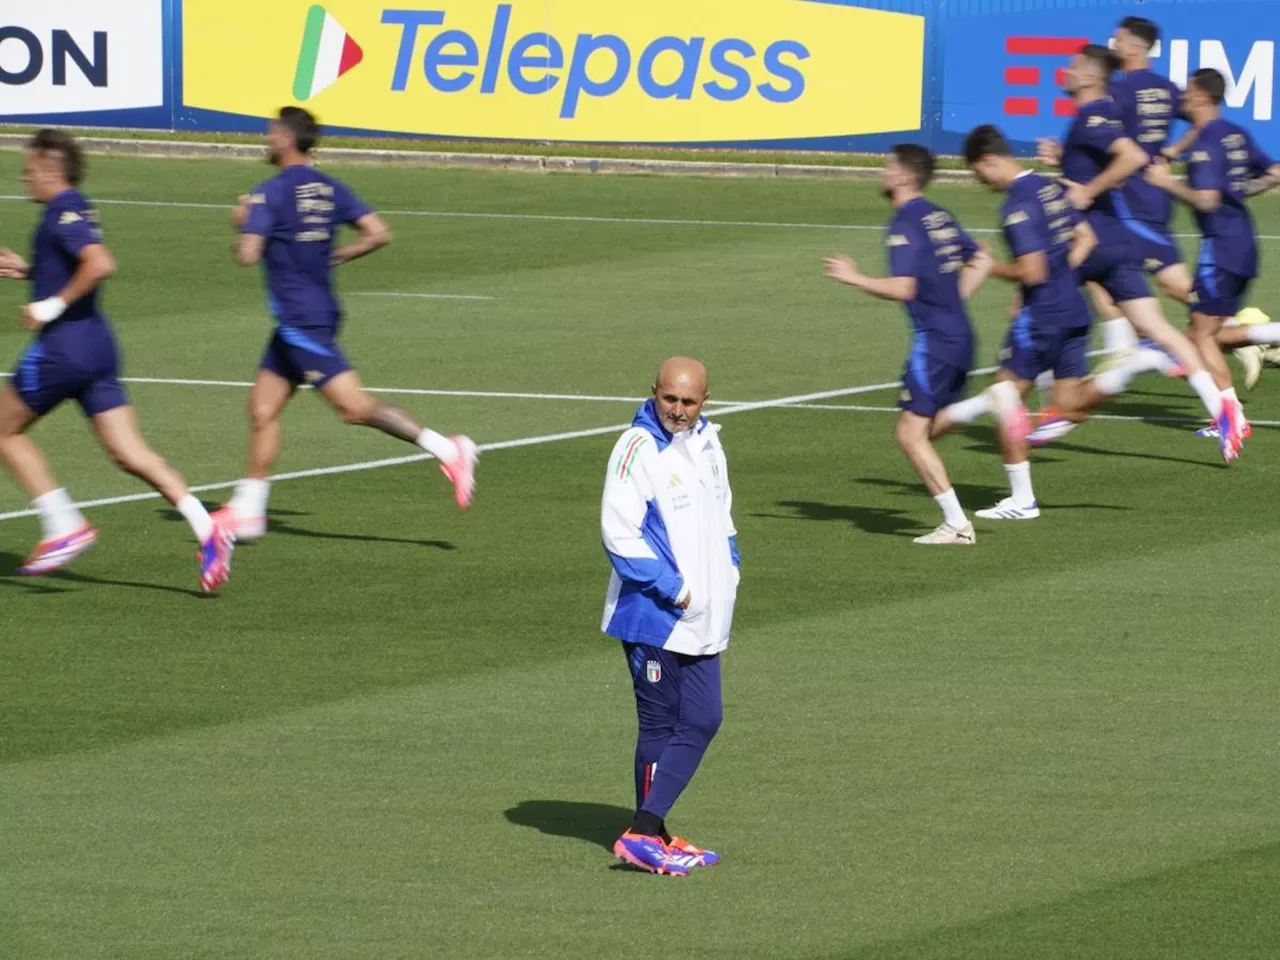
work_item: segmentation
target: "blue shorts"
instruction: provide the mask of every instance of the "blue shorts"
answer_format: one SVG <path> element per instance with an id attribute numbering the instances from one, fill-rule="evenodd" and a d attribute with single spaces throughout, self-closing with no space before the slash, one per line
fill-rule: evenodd
<path id="1" fill-rule="evenodd" d="M 1112 251 L 1100 246 L 1092 253 L 1079 270 L 1080 280 L 1099 284 L 1117 304 L 1153 297 L 1141 265 L 1142 261 L 1135 258 L 1128 243 L 1124 251 Z"/>
<path id="2" fill-rule="evenodd" d="M 923 352 L 912 351 L 902 374 L 902 389 L 899 402 L 900 409 L 923 417 L 932 418 L 944 408 L 964 397 L 968 375 L 972 367 L 972 354 L 971 349 L 968 357 L 942 357 Z"/>
<path id="3" fill-rule="evenodd" d="M 1134 220 L 1122 220 L 1121 222 L 1132 235 L 1131 246 L 1134 261 L 1141 263 L 1144 271 L 1154 277 L 1169 267 L 1181 264 L 1183 260 L 1176 242 L 1168 228 Z"/>
<path id="4" fill-rule="evenodd" d="M 296 386 L 304 383 L 319 387 L 351 368 L 346 358 L 337 344 L 335 334 L 324 331 L 303 331 L 279 324 L 267 346 L 259 366 L 280 376 Z"/>
<path id="5" fill-rule="evenodd" d="M 1023 380 L 1034 381 L 1042 372 L 1051 371 L 1056 379 L 1072 379 L 1084 377 L 1088 370 L 1087 353 L 1090 340 L 1090 328 L 1086 326 L 1071 328 L 1035 328 L 1029 313 L 1024 310 L 1015 319 L 1006 338 L 1001 355 L 1001 366 Z"/>
<path id="6" fill-rule="evenodd" d="M 80 365 L 49 358 L 41 341 L 35 341 L 22 356 L 13 375 L 12 386 L 26 406 L 38 416 L 45 416 L 66 400 L 75 400 L 86 416 L 91 417 L 128 404 L 129 400 L 118 376 L 119 361 L 113 342 L 99 353 L 94 362 Z"/>
<path id="7" fill-rule="evenodd" d="M 1193 287 L 1189 305 L 1190 311 L 1211 317 L 1226 318 L 1234 317 L 1244 306 L 1248 289 L 1252 282 L 1252 278 L 1239 275 L 1213 264 L 1202 261 L 1197 267 L 1193 282 Z"/>

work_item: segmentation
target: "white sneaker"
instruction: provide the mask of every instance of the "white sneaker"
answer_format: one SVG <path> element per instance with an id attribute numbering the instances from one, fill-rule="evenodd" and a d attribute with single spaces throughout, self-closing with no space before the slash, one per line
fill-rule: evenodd
<path id="1" fill-rule="evenodd" d="M 1234 349 L 1233 354 L 1241 364 L 1244 376 L 1243 381 L 1246 390 L 1251 391 L 1256 385 L 1261 375 L 1263 363 L 1263 351 L 1261 347 L 1256 345 L 1252 345 Z"/>
<path id="2" fill-rule="evenodd" d="M 1011 496 L 1000 501 L 992 508 L 976 511 L 975 516 L 982 519 L 1003 520 L 1031 520 L 1036 519 L 1041 515 L 1036 502 L 1024 507 L 1017 504 Z"/>
<path id="3" fill-rule="evenodd" d="M 931 545 L 951 544 L 964 545 L 973 545 L 976 541 L 976 535 L 971 523 L 967 523 L 962 527 L 958 528 L 944 522 L 930 533 L 914 539 L 913 543 Z"/>

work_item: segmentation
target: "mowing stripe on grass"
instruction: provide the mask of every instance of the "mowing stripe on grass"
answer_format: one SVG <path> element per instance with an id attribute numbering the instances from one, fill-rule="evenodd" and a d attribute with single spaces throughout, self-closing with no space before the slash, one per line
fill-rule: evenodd
<path id="1" fill-rule="evenodd" d="M 884 389 L 895 384 L 864 385 L 728 406 L 716 411 L 716 416 L 733 414 L 859 394 Z M 428 453 L 284 473 L 270 478 L 272 483 L 371 470 L 408 464 L 433 459 Z M 623 423 L 582 430 L 523 438 L 479 445 L 481 453 L 605 435 L 625 430 L 631 423 Z M 101 507 L 139 502 L 161 498 L 155 491 L 137 494 L 80 502 L 76 505 L 83 508 Z M 192 486 L 190 492 L 201 493 L 233 488 L 239 480 Z M 38 516 L 36 511 L 29 509 L 0 514 L 0 521 Z"/>
<path id="2" fill-rule="evenodd" d="M 567 215 L 407 210 L 382 210 L 382 214 L 392 216 L 489 220 L 639 225 L 785 229 L 812 230 L 864 231 L 882 232 L 885 228 L 884 224 L 821 224 L 798 222 L 704 220 L 699 219 L 611 217 Z M 231 205 L 189 202 L 112 199 L 94 198 L 94 204 L 167 208 L 230 211 Z M 0 195 L 0 201 L 30 202 L 29 197 L 14 195 Z M 1000 231 L 995 228 L 977 228 L 967 231 L 976 234 L 994 234 Z M 1259 235 L 1257 239 L 1263 241 L 1280 241 L 1280 235 Z M 1200 234 L 1181 233 L 1173 235 L 1182 239 L 1198 239 Z"/>
<path id="3" fill-rule="evenodd" d="M 349 296 L 380 297 L 420 299 L 454 300 L 469 301 L 492 301 L 499 298 L 489 296 L 434 293 L 395 292 L 389 291 L 348 291 L 343 294 Z"/>

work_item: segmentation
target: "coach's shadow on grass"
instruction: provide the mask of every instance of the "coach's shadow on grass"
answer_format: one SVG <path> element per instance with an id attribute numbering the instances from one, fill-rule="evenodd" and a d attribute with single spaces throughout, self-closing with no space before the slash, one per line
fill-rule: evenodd
<path id="1" fill-rule="evenodd" d="M 202 591 L 163 584 L 116 580 L 84 575 L 69 569 L 63 569 L 38 578 L 20 577 L 16 572 L 25 558 L 0 550 L 0 586 L 16 587 L 28 593 L 41 595 L 70 593 L 66 588 L 51 586 L 50 582 L 59 582 L 121 587 L 172 593 L 200 598 L 208 597 Z"/>
<path id="2" fill-rule="evenodd" d="M 534 828 L 547 835 L 584 840 L 610 851 L 618 837 L 633 819 L 634 811 L 613 805 L 563 800 L 525 800 L 503 812 L 507 820 L 515 825 Z"/>
<path id="3" fill-rule="evenodd" d="M 272 509 L 269 516 L 268 534 L 332 540 L 375 543 L 398 544 L 427 547 L 447 551 L 452 551 L 458 549 L 451 541 L 386 537 L 370 535 L 315 531 L 294 526 L 285 518 L 310 516 L 306 512 Z M 165 511 L 164 518 L 171 522 L 185 522 L 177 511 Z"/>

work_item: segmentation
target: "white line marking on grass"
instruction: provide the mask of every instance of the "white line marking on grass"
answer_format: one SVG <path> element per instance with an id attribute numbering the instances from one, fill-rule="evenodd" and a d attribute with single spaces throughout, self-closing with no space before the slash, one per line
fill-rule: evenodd
<path id="1" fill-rule="evenodd" d="M 492 301 L 499 298 L 491 296 L 451 294 L 439 293 L 426 293 L 379 291 L 345 291 L 344 296 L 382 297 L 399 298 L 474 301 Z"/>
<path id="2" fill-rule="evenodd" d="M 853 395 L 884 389 L 892 385 L 878 384 L 832 390 L 727 406 L 716 411 L 716 417 L 727 415 Z M 412 455 L 283 473 L 270 478 L 272 483 L 372 470 L 433 459 L 428 453 Z M 630 426 L 630 422 L 594 428 L 483 444 L 478 447 L 482 453 L 598 436 L 619 432 Z M 127 504 L 161 498 L 157 492 L 142 493 L 80 502 L 76 505 L 83 509 Z M 191 493 L 202 493 L 233 488 L 238 480 L 191 486 Z M 28 509 L 0 514 L 0 522 L 37 516 L 37 511 Z"/>
<path id="3" fill-rule="evenodd" d="M 414 210 L 382 210 L 382 214 L 390 216 L 485 220 L 671 226 L 681 226 L 882 232 L 886 227 L 882 224 L 825 224 L 779 221 L 740 221 L 664 218 L 645 218 L 478 212 L 431 211 Z M 111 199 L 94 199 L 95 204 L 165 208 L 229 211 L 232 205 L 187 202 Z M 15 195 L 0 195 L 0 201 L 30 202 L 28 197 Z M 996 228 L 975 228 L 968 231 L 977 234 L 994 234 L 1001 232 Z M 1259 235 L 1257 239 L 1263 241 L 1280 241 L 1280 235 Z M 1173 236 L 1182 239 L 1198 239 L 1200 234 L 1180 233 Z"/>

